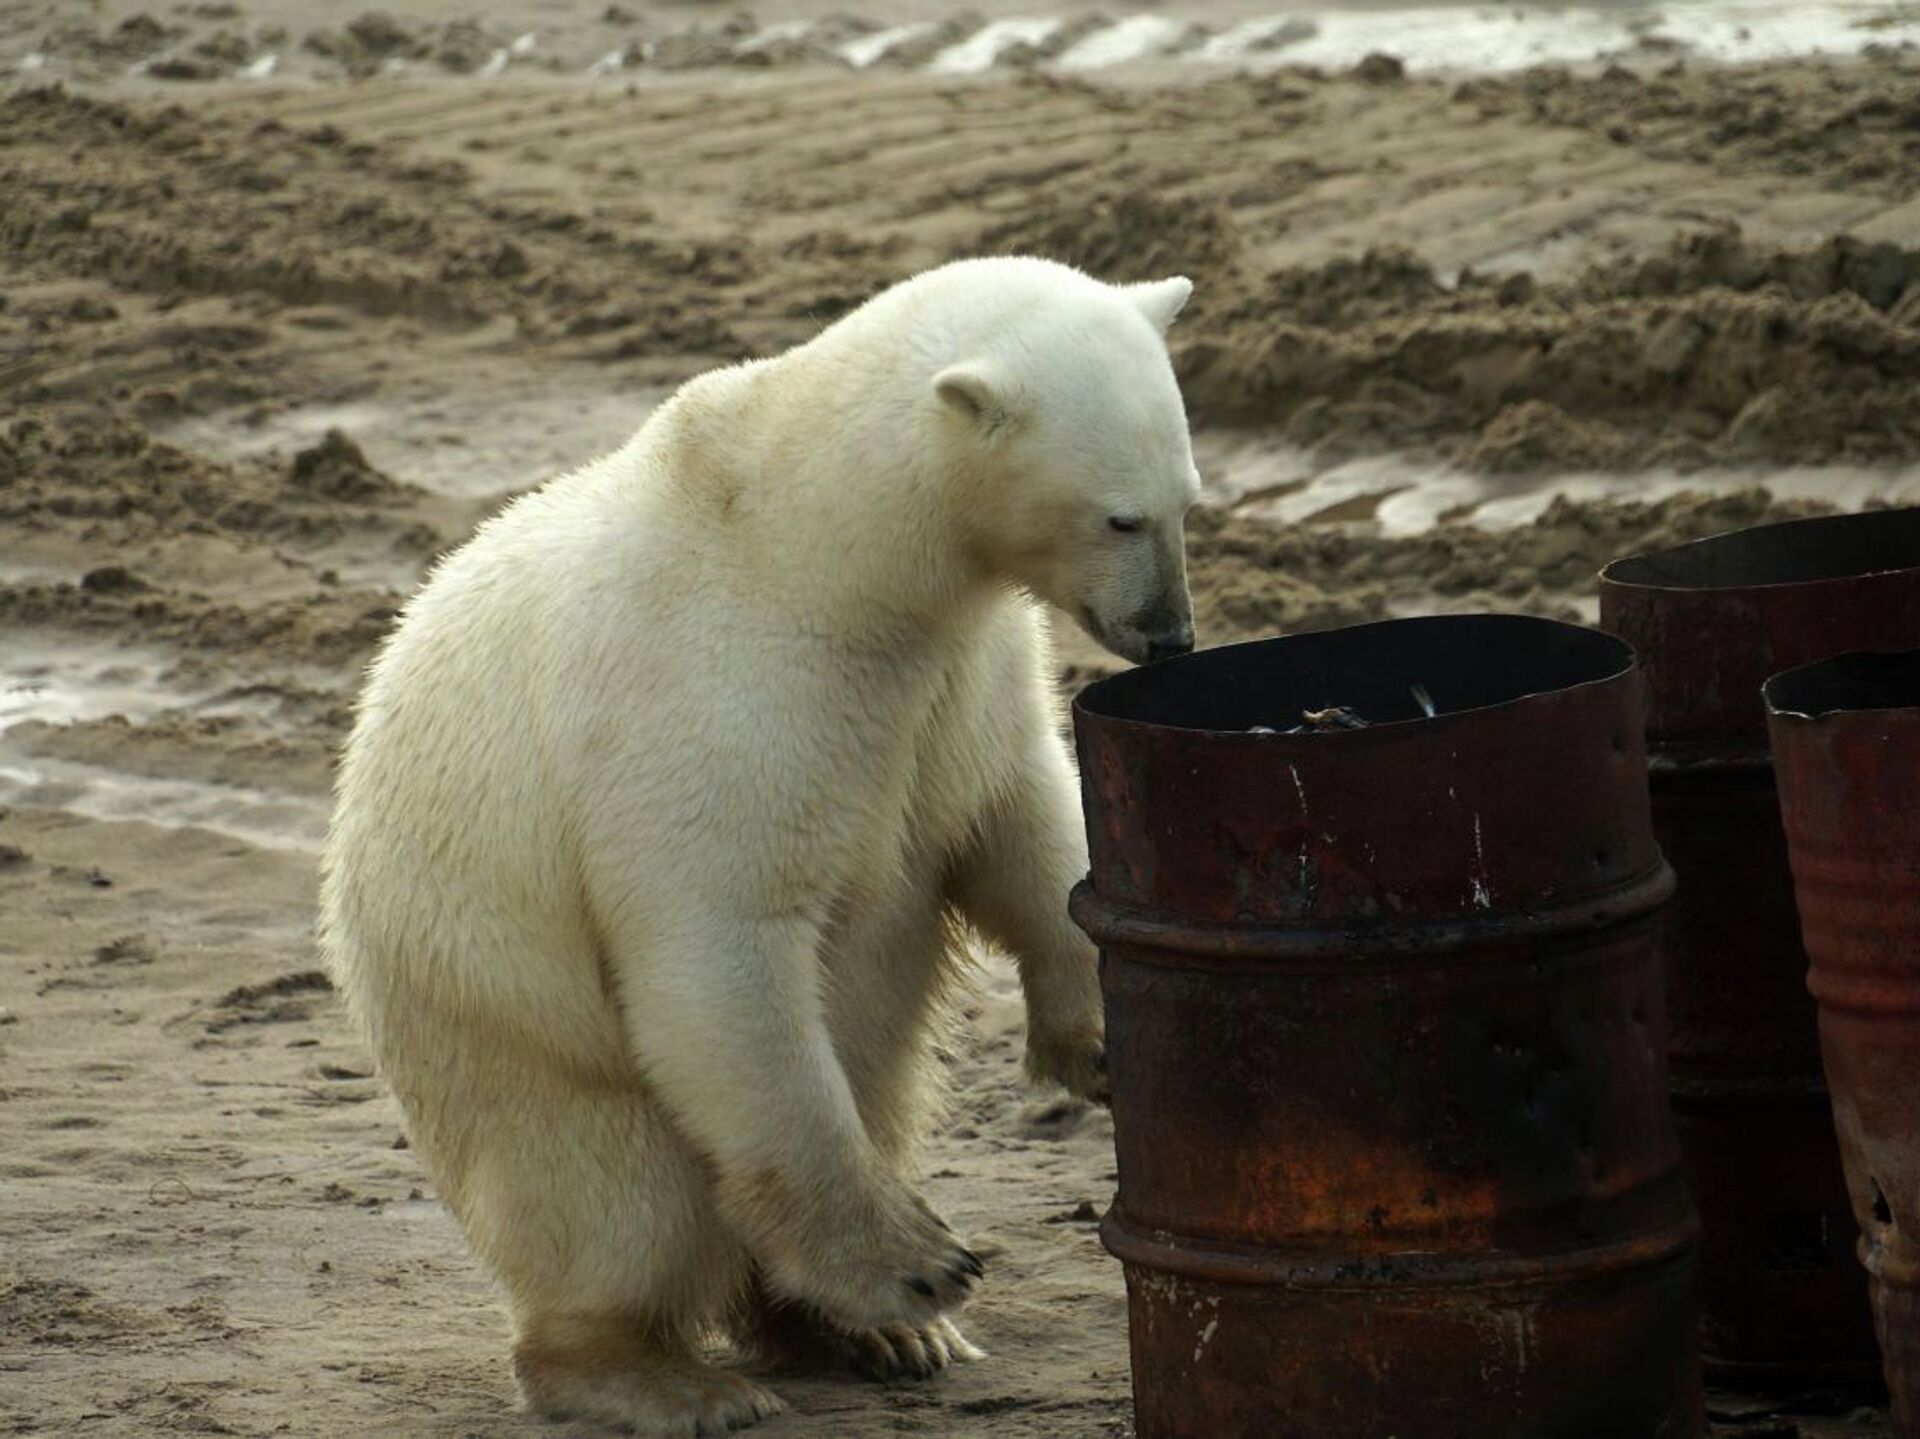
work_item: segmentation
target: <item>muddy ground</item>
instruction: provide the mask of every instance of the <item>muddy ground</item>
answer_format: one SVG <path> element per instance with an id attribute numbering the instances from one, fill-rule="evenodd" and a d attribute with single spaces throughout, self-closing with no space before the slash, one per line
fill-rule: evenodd
<path id="1" fill-rule="evenodd" d="M 401 1121 L 314 969 L 313 853 L 359 670 L 423 568 L 508 495 L 618 442 L 687 374 L 794 343 L 894 279 L 956 254 L 1035 249 L 1124 280 L 1183 270 L 1199 288 L 1174 337 L 1210 494 L 1190 537 L 1204 643 L 1399 614 L 1488 607 L 1591 617 L 1593 569 L 1616 554 L 1778 515 L 1920 499 L 1920 144 L 1911 114 L 1920 61 L 1902 50 L 1721 69 L 1655 45 L 1566 71 L 1476 75 L 1151 61 L 1084 75 L 1025 53 L 975 76 L 929 72 L 932 51 L 854 72 L 809 38 L 743 63 L 724 11 L 671 5 L 543 7 L 541 55 L 487 68 L 535 19 L 501 3 L 461 10 L 417 0 L 381 16 L 312 17 L 292 5 L 0 5 L 0 376 L 0 1426 L 21 1433 L 547 1433 L 512 1413 L 501 1310 L 405 1143 Z M 1093 1234 L 1113 1182 L 1106 1117 L 1018 1087 L 1019 1007 L 1005 967 L 985 962 L 949 1116 L 927 1149 L 928 1191 L 994 1266 L 971 1327 L 994 1358 L 925 1386 L 790 1382 L 774 1435 L 1102 1436 L 1128 1433 L 1123 1288 Z M 1726 1434 L 1885 1435 L 1878 1410 L 1792 1415 L 1726 1394 L 1714 1406 Z M 1114 663 L 1063 635 L 1061 677 L 1068 688 Z M 588 65 L 615 36 L 656 50 L 598 75 Z M 946 45 L 981 23 L 928 10 Z"/>

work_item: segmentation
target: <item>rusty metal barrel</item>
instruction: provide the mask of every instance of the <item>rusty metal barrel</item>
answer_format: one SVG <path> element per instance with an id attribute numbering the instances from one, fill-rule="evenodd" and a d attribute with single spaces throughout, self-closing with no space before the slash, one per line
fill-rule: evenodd
<path id="1" fill-rule="evenodd" d="M 1802 927 L 1811 965 L 1809 986 L 1818 1003 L 1820 1044 L 1858 1237 L 1858 1254 L 1868 1275 L 1896 1439 L 1920 1439 L 1920 648 L 1900 653 L 1849 655 L 1788 671 L 1766 685 L 1772 745 Z"/>
<path id="2" fill-rule="evenodd" d="M 1709 1376 L 1757 1388 L 1873 1381 L 1877 1365 L 1863 1276 L 1852 1259 L 1850 1210 L 1821 1069 L 1815 1020 L 1770 760 L 1761 685 L 1780 669 L 1854 649 L 1896 648 L 1920 643 L 1920 509 L 1817 518 L 1756 527 L 1618 561 L 1600 574 L 1600 624 L 1635 645 L 1648 683 L 1648 745 L 1655 831 L 1680 884 L 1664 925 L 1674 1111 L 1689 1184 L 1702 1220 L 1702 1340 Z"/>
<path id="3" fill-rule="evenodd" d="M 1400 1439 L 1648 1439 L 1701 1432 L 1694 1296 L 1695 1231 L 1666 1105 L 1663 1000 L 1652 923 L 1672 884 L 1649 825 L 1642 740 L 1643 689 L 1629 648 L 1611 635 L 1542 619 L 1485 615 L 1401 620 L 1214 649 L 1118 675 L 1083 690 L 1073 707 L 1092 862 L 1071 911 L 1101 950 L 1119 1187 L 1101 1237 L 1126 1270 L 1138 1439 L 1396 1436 Z M 1347 707 L 1366 727 L 1287 733 L 1327 707 Z"/>

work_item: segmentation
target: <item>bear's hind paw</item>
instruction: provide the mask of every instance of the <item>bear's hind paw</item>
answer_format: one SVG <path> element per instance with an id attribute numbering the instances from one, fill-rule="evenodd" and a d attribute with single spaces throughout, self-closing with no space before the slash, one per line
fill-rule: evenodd
<path id="1" fill-rule="evenodd" d="M 701 1363 L 662 1358 L 602 1368 L 592 1361 L 600 1356 L 577 1354 L 559 1358 L 523 1352 L 516 1356 L 516 1375 L 527 1406 L 551 1419 L 588 1419 L 649 1439 L 703 1439 L 741 1429 L 784 1411 L 785 1405 L 777 1396 L 741 1375 Z"/>

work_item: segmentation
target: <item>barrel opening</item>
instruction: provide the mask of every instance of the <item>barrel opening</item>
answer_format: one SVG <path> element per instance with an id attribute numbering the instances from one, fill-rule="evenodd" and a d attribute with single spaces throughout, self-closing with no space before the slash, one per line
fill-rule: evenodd
<path id="1" fill-rule="evenodd" d="M 1767 681 L 1764 698 L 1775 713 L 1812 717 L 1836 712 L 1896 709 L 1920 706 L 1920 649 L 1899 652 L 1846 654 L 1790 670 Z"/>
<path id="2" fill-rule="evenodd" d="M 1158 726 L 1218 732 L 1293 731 L 1308 713 L 1343 709 L 1369 729 L 1446 717 L 1615 678 L 1632 667 L 1632 650 L 1619 638 L 1581 626 L 1526 616 L 1466 615 L 1397 620 L 1221 647 L 1125 672 L 1087 687 L 1075 705 L 1094 715 Z M 1357 730 L 1332 728 L 1314 739 L 1334 738 Z"/>
<path id="3" fill-rule="evenodd" d="M 1920 567 L 1920 507 L 1806 519 L 1754 527 L 1616 561 L 1602 572 L 1609 583 L 1661 589 L 1710 590 L 1831 581 Z"/>

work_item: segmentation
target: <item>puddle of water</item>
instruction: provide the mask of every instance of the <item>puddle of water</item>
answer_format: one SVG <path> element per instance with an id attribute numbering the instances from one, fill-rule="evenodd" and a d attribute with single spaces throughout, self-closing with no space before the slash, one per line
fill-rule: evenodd
<path id="1" fill-rule="evenodd" d="M 316 851 L 326 830 L 327 802 L 319 797 L 276 793 L 244 786 L 133 773 L 107 766 L 25 753 L 7 740 L 13 726 L 35 720 L 56 726 L 123 716 L 137 725 L 165 711 L 186 709 L 203 714 L 244 714 L 271 721 L 279 702 L 276 695 L 247 688 L 208 690 L 182 686 L 169 677 L 173 661 L 159 652 L 76 638 L 9 634 L 0 648 L 0 804 L 55 807 L 106 820 L 138 819 L 164 826 L 195 826 L 216 830 L 265 847 Z"/>
<path id="2" fill-rule="evenodd" d="M 34 719 L 59 725 L 120 714 L 137 722 L 162 711 L 201 698 L 169 687 L 162 678 L 170 664 L 162 654 L 69 638 L 53 639 L 15 633 L 9 634 L 0 650 L 0 733 L 15 724 Z"/>
<path id="3" fill-rule="evenodd" d="M 57 808 L 101 820 L 138 820 L 165 827 L 199 827 L 224 833 L 265 848 L 318 852 L 325 835 L 328 807 L 323 799 L 279 794 L 238 786 L 128 774 L 100 766 L 39 757 L 28 760 L 0 756 L 0 804 Z"/>

